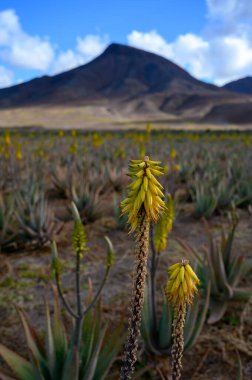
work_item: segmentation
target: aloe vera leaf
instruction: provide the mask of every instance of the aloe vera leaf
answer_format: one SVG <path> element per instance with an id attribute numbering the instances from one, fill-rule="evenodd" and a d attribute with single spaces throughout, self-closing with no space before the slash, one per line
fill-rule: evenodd
<path id="1" fill-rule="evenodd" d="M 156 354 L 157 355 L 159 355 L 159 353 L 155 346 L 155 339 L 153 336 L 153 316 L 151 308 L 147 296 L 147 291 L 145 294 L 145 300 L 143 308 L 141 326 L 141 333 L 145 341 L 146 346 L 148 350 L 149 351 Z"/>
<path id="2" fill-rule="evenodd" d="M 124 341 L 125 341 L 125 337 L 126 333 L 123 333 L 124 327 L 122 320 L 119 325 L 115 329 L 111 336 L 109 329 L 107 329 L 103 344 L 99 356 L 94 376 L 94 380 L 105 380 L 112 364 L 116 356 L 121 348 Z M 104 342 L 108 342 L 105 345 Z"/>
<path id="3" fill-rule="evenodd" d="M 54 313 L 52 325 L 52 330 L 55 353 L 55 360 L 56 366 L 55 371 L 57 375 L 57 379 L 61 379 L 62 371 L 63 368 L 65 363 L 65 359 L 67 351 L 67 346 L 68 346 L 66 333 L 64 325 L 62 321 L 62 317 L 59 304 L 59 301 L 56 290 L 53 286 L 54 298 Z"/>
<path id="4" fill-rule="evenodd" d="M 226 242 L 224 250 L 222 251 L 225 265 L 225 267 L 227 267 L 231 259 L 232 255 L 232 249 L 234 237 L 235 232 L 237 225 L 238 224 L 233 224 L 233 226 L 227 238 L 226 237 Z"/>
<path id="5" fill-rule="evenodd" d="M 234 287 L 234 291 L 233 298 L 234 300 L 247 301 L 252 297 L 252 288 L 245 289 L 235 288 Z"/>
<path id="6" fill-rule="evenodd" d="M 33 359 L 33 363 L 36 363 L 36 368 L 38 368 L 37 372 L 38 371 L 40 372 L 44 375 L 42 376 L 48 377 L 49 371 L 47 366 L 47 362 L 45 358 L 45 356 L 43 344 L 40 338 L 35 330 L 30 324 L 24 312 L 20 310 L 18 310 L 19 315 L 25 332 L 27 343 Z"/>
<path id="7" fill-rule="evenodd" d="M 195 327 L 197 320 L 199 312 L 199 300 L 198 296 L 194 298 L 194 301 L 192 305 L 190 305 L 189 310 L 189 314 L 188 318 L 186 318 L 184 329 L 184 346 L 187 347 L 188 347 L 188 342 L 190 341 L 193 330 Z"/>
<path id="8" fill-rule="evenodd" d="M 93 312 L 89 311 L 85 316 L 83 323 L 82 334 L 82 344 L 80 354 L 80 361 L 81 365 L 80 370 L 80 378 L 81 380 L 84 376 L 89 363 L 90 359 L 92 355 L 93 349 L 95 342 L 95 330 L 97 322 L 97 317 L 96 315 L 95 317 Z"/>
<path id="9" fill-rule="evenodd" d="M 26 360 L 19 355 L 9 349 L 1 344 L 0 345 L 0 354 L 2 357 L 7 363 L 14 373 L 18 376 L 19 380 L 37 380 L 33 372 L 32 365 Z"/>
<path id="10" fill-rule="evenodd" d="M 202 330 L 204 323 L 205 322 L 208 309 L 210 300 L 211 288 L 211 283 L 209 283 L 208 286 L 207 290 L 206 297 L 204 300 L 204 306 L 202 310 L 200 310 L 200 312 L 196 322 L 195 325 L 191 325 L 193 326 L 193 330 L 189 340 L 185 343 L 185 349 L 192 347 L 200 334 Z"/>
<path id="11" fill-rule="evenodd" d="M 220 289 L 224 290 L 224 291 L 230 299 L 233 295 L 233 290 L 231 286 L 230 286 L 228 282 L 225 268 L 221 251 L 219 246 L 216 246 L 215 252 L 216 250 L 215 260 L 216 258 L 215 264 L 215 268 L 217 277 L 219 281 L 219 285 Z"/>
<path id="12" fill-rule="evenodd" d="M 217 283 L 216 274 L 214 268 L 213 263 L 211 260 L 210 253 L 209 255 L 209 250 L 205 249 L 203 251 L 205 252 L 206 256 L 206 261 L 208 261 L 204 263 L 205 275 L 206 276 L 208 277 L 211 282 L 212 286 L 212 293 L 213 295 L 217 295 L 219 292 L 218 286 Z"/>
<path id="13" fill-rule="evenodd" d="M 227 308 L 228 304 L 229 303 L 221 301 L 213 300 L 213 298 L 210 302 L 210 313 L 209 317 L 207 321 L 208 324 L 213 324 L 219 321 L 223 316 Z"/>
<path id="14" fill-rule="evenodd" d="M 67 355 L 66 356 L 65 364 L 63 368 L 63 373 L 62 380 L 78 380 L 79 376 L 79 357 L 78 352 L 76 347 L 72 346 L 68 351 Z"/>
<path id="15" fill-rule="evenodd" d="M 234 258 L 233 262 L 232 262 L 229 274 L 229 281 L 232 286 L 232 287 L 236 287 L 242 278 L 242 269 L 243 257 L 239 256 L 235 257 L 237 258 Z"/>
<path id="16" fill-rule="evenodd" d="M 162 312 L 159 324 L 159 328 L 158 330 L 159 334 L 158 338 L 159 346 L 160 347 L 162 351 L 161 352 L 164 350 L 170 350 L 171 346 L 172 338 L 172 310 L 171 305 L 168 304 L 166 300 L 164 300 Z"/>
<path id="17" fill-rule="evenodd" d="M 89 364 L 85 372 L 85 373 L 84 377 L 79 379 L 80 380 L 93 380 L 93 378 L 95 371 L 101 348 L 107 326 L 102 331 L 100 331 L 99 337 L 97 341 L 93 351 L 92 356 L 89 361 Z"/>
<path id="18" fill-rule="evenodd" d="M 50 314 L 49 307 L 47 302 L 45 302 L 46 320 L 46 335 L 45 339 L 46 347 L 47 360 L 48 360 L 50 374 L 53 379 L 57 378 L 56 369 L 56 364 L 55 349 L 53 336 L 52 329 Z"/>
<path id="19" fill-rule="evenodd" d="M 40 361 L 39 363 L 39 359 L 30 351 L 29 353 L 30 355 L 30 360 L 33 370 L 34 376 L 36 379 L 37 380 L 45 380 L 50 378 L 50 375 L 47 368 L 46 367 L 45 375 L 44 377 L 42 371 L 41 366 L 42 368 Z"/>

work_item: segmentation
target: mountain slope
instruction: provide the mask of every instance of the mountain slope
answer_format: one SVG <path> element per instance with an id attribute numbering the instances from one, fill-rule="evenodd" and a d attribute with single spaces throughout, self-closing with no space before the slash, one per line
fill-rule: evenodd
<path id="1" fill-rule="evenodd" d="M 240 93 L 252 95 L 252 78 L 251 76 L 247 76 L 238 80 L 228 83 L 221 88 Z"/>
<path id="2" fill-rule="evenodd" d="M 179 118 L 198 120 L 211 120 L 211 114 L 216 107 L 225 105 L 225 113 L 236 104 L 245 103 L 243 110 L 246 116 L 247 103 L 251 107 L 252 97 L 245 95 L 239 95 L 216 86 L 205 83 L 194 78 L 187 72 L 172 62 L 155 54 L 127 46 L 116 44 L 112 44 L 98 57 L 89 63 L 61 74 L 50 77 L 46 76 L 8 88 L 0 90 L 0 109 L 34 106 L 84 106 L 88 105 L 103 106 L 112 113 L 116 112 L 128 116 L 141 114 L 148 115 L 174 115 Z"/>

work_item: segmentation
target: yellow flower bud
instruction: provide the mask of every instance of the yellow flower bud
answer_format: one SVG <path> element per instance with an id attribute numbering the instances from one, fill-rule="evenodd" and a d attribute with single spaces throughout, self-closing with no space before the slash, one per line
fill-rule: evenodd
<path id="1" fill-rule="evenodd" d="M 175 306 L 187 304 L 191 304 L 194 296 L 197 292 L 197 286 L 200 282 L 199 279 L 189 264 L 187 260 L 182 260 L 182 263 L 177 263 L 170 267 L 168 271 L 170 277 L 165 290 L 169 302 L 170 302 Z"/>
<path id="2" fill-rule="evenodd" d="M 131 231 L 134 231 L 137 227 L 140 211 L 144 209 L 147 217 L 150 222 L 157 222 L 161 212 L 165 209 L 165 205 L 163 199 L 162 185 L 157 180 L 154 175 L 159 175 L 163 174 L 162 167 L 159 166 L 160 162 L 150 161 L 148 156 L 145 156 L 143 160 L 131 160 L 131 164 L 129 166 L 129 175 L 134 181 L 129 186 L 130 191 L 128 197 L 121 204 L 122 210 L 122 214 L 128 214 L 128 222 L 131 226 Z"/>

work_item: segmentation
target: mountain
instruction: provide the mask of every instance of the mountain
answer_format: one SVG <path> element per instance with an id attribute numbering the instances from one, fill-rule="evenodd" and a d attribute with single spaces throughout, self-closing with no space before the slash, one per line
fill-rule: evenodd
<path id="1" fill-rule="evenodd" d="M 231 122 L 236 118 L 237 112 L 232 112 L 242 104 L 243 110 L 243 121 L 252 118 L 251 111 L 252 97 L 235 93 L 201 81 L 194 78 L 189 73 L 170 61 L 155 54 L 131 47 L 118 44 L 111 44 L 102 54 L 88 64 L 54 76 L 46 76 L 34 79 L 28 82 L 0 90 L 0 109 L 9 109 L 23 107 L 46 106 L 54 107 L 59 106 L 103 106 L 109 112 L 131 117 L 137 115 L 165 115 L 187 120 L 193 120 Z M 218 110 L 223 109 L 223 114 Z"/>
<path id="2" fill-rule="evenodd" d="M 228 83 L 221 88 L 240 93 L 252 95 L 252 78 L 251 76 L 247 76 L 238 80 Z"/>

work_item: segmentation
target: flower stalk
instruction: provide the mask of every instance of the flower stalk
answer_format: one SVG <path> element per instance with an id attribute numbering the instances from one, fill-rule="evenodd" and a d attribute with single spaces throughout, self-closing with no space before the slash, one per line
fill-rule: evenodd
<path id="1" fill-rule="evenodd" d="M 145 282 L 147 271 L 147 265 L 149 246 L 149 239 L 150 223 L 158 221 L 160 215 L 163 211 L 165 207 L 163 200 L 162 186 L 154 176 L 163 174 L 163 169 L 159 166 L 160 162 L 149 160 L 149 156 L 145 156 L 143 160 L 132 160 L 129 167 L 130 171 L 128 175 L 135 180 L 129 186 L 129 196 L 121 203 L 122 209 L 122 213 L 128 215 L 128 223 L 130 226 L 130 232 L 136 232 L 135 260 L 136 260 L 131 303 L 131 311 L 129 319 L 128 336 L 124 351 L 124 361 L 121 369 L 120 380 L 128 380 L 132 378 L 137 357 L 138 339 L 140 332 L 141 317 L 144 299 Z"/>
<path id="2" fill-rule="evenodd" d="M 75 278 L 76 307 L 72 309 L 64 294 L 61 287 L 61 282 L 62 266 L 59 259 L 56 242 L 54 240 L 51 245 L 52 259 L 52 268 L 59 296 L 65 308 L 75 321 L 75 326 L 74 331 L 73 342 L 77 352 L 79 353 L 82 327 L 84 318 L 87 313 L 96 303 L 106 282 L 110 269 L 113 264 L 114 250 L 111 242 L 108 237 L 104 237 L 108 245 L 106 268 L 102 281 L 96 293 L 88 306 L 84 307 L 82 306 L 80 277 L 80 264 L 84 254 L 87 250 L 86 243 L 87 242 L 86 235 L 78 210 L 74 203 L 71 204 L 74 221 L 74 227 L 72 243 L 73 249 L 76 255 Z"/>
<path id="3" fill-rule="evenodd" d="M 171 354 L 172 362 L 172 380 L 178 380 L 181 378 L 182 360 L 184 345 L 184 328 L 186 312 L 186 304 L 192 304 L 194 295 L 197 293 L 197 286 L 200 282 L 197 276 L 189 264 L 188 260 L 182 260 L 182 263 L 177 263 L 168 268 L 169 280 L 165 289 L 165 292 L 168 300 L 172 305 L 174 309 L 173 332 L 172 331 L 173 343 Z"/>

